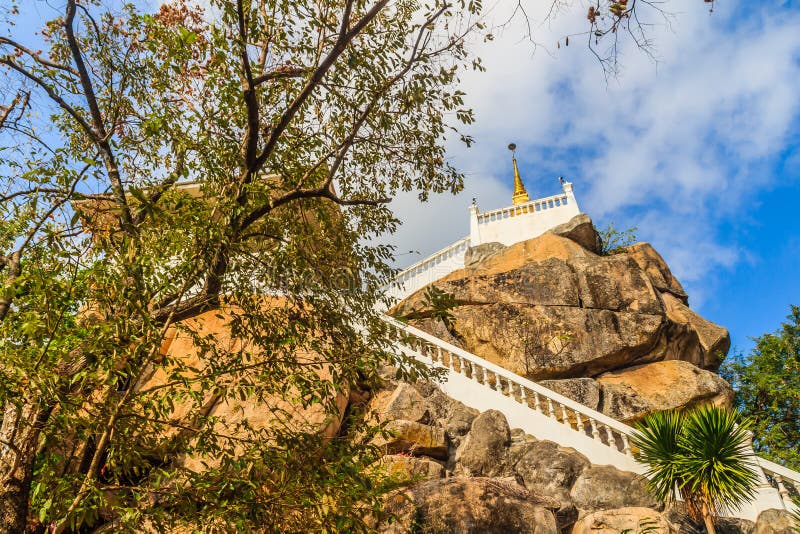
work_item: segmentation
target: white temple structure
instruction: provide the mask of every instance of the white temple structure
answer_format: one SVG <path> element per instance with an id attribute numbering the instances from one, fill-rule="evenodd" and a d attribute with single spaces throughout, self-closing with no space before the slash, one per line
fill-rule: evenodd
<path id="1" fill-rule="evenodd" d="M 464 268 L 467 249 L 483 244 L 495 242 L 508 246 L 536 237 L 581 213 L 575 197 L 572 183 L 561 180 L 562 192 L 552 196 L 531 200 L 522 182 L 515 157 L 513 157 L 514 181 L 514 191 L 511 206 L 481 213 L 475 200 L 469 208 L 470 232 L 468 236 L 421 260 L 399 273 L 391 287 L 387 291 L 392 298 L 401 300 L 416 291 L 456 270 Z"/>

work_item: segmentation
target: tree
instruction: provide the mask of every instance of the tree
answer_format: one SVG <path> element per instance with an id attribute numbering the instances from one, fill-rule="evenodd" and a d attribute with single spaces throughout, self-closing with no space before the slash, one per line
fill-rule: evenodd
<path id="1" fill-rule="evenodd" d="M 65 0 L 33 45 L 12 23 L 25 14 L 13 0 L 0 6 L 0 66 L 4 75 L 0 107 L 0 213 L 0 404 L 0 532 L 21 532 L 27 523 L 49 524 L 55 532 L 93 528 L 134 529 L 180 525 L 231 531 L 267 525 L 276 531 L 363 530 L 362 516 L 376 509 L 382 487 L 365 470 L 376 454 L 367 444 L 371 430 L 352 417 L 344 426 L 350 433 L 325 439 L 316 428 L 298 424 L 293 407 L 339 415 L 337 401 L 353 385 L 375 379 L 381 363 L 394 362 L 409 378 L 428 371 L 391 354 L 376 310 L 392 251 L 388 246 L 366 244 L 398 225 L 386 203 L 399 191 L 417 191 L 420 196 L 461 190 L 463 176 L 444 159 L 447 136 L 472 142 L 458 127 L 473 120 L 456 85 L 462 68 L 482 68 L 464 46 L 470 32 L 480 29 L 479 2 L 328 0 L 317 1 L 211 0 L 206 15 L 184 2 L 165 3 L 155 14 L 112 0 Z M 612 2 L 592 17 L 593 36 L 614 35 L 633 20 L 633 3 Z M 263 427 L 218 417 L 216 410 L 244 399 L 265 403 L 275 420 Z M 192 340 L 193 361 L 167 347 L 178 338 Z M 207 463 L 202 470 L 188 468 L 187 457 Z M 225 327 L 212 333 L 202 325 L 216 320 Z"/>
<path id="2" fill-rule="evenodd" d="M 758 479 L 749 451 L 750 446 L 749 421 L 741 418 L 738 413 L 711 406 L 702 406 L 686 413 L 674 411 L 657 412 L 648 416 L 638 424 L 632 440 L 637 461 L 647 465 L 647 487 L 658 500 L 667 503 L 675 500 L 679 495 L 685 502 L 690 516 L 704 523 L 709 534 L 715 533 L 714 520 L 720 511 L 733 510 L 753 498 Z"/>
<path id="3" fill-rule="evenodd" d="M 735 392 L 735 403 L 743 413 L 753 421 L 754 438 L 754 449 L 765 457 L 795 470 L 800 469 L 800 306 L 792 305 L 787 319 L 775 333 L 765 334 L 755 339 L 756 345 L 746 357 L 739 355 L 725 363 L 721 370 L 722 376 L 731 383 Z"/>
<path id="4" fill-rule="evenodd" d="M 399 190 L 418 190 L 420 195 L 461 189 L 462 176 L 444 160 L 444 141 L 472 118 L 455 86 L 460 69 L 480 66 L 464 49 L 464 36 L 476 26 L 476 5 L 352 0 L 325 2 L 212 1 L 208 16 L 181 2 L 163 5 L 155 15 L 110 2 L 66 0 L 64 10 L 42 30 L 47 50 L 39 51 L 11 37 L 0 37 L 0 60 L 12 97 L 3 102 L 2 190 L 0 337 L 3 416 L 0 439 L 0 532 L 21 532 L 30 520 L 52 525 L 55 532 L 92 528 L 136 529 L 181 524 L 227 531 L 267 525 L 279 532 L 365 529 L 362 517 L 376 508 L 381 485 L 367 475 L 375 454 L 356 418 L 345 424 L 350 434 L 326 439 L 316 427 L 298 423 L 297 412 L 321 407 L 332 417 L 340 415 L 336 401 L 358 382 L 374 380 L 381 362 L 396 362 L 407 375 L 427 371 L 388 354 L 376 311 L 391 249 L 362 242 L 397 225 L 385 203 Z M 218 417 L 219 410 L 242 400 L 260 402 L 273 421 L 265 426 Z M 163 349 L 174 337 L 192 340 L 194 360 Z M 202 326 L 214 320 L 225 325 L 215 332 Z"/>
<path id="5" fill-rule="evenodd" d="M 621 251 L 625 248 L 633 244 L 637 241 L 636 232 L 639 229 L 635 226 L 624 230 L 618 230 L 611 221 L 607 227 L 599 231 L 601 246 L 601 255 L 612 255 Z"/>

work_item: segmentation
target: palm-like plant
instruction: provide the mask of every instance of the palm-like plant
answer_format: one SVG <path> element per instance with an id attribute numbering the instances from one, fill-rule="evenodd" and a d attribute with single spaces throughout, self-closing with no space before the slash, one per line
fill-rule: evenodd
<path id="1" fill-rule="evenodd" d="M 709 406 L 695 409 L 687 413 L 674 411 L 660 412 L 648 416 L 638 425 L 632 441 L 637 449 L 636 459 L 647 466 L 648 488 L 656 498 L 667 504 L 680 496 L 685 501 L 689 515 L 699 521 L 703 521 L 709 534 L 715 534 L 713 520 L 720 512 L 734 509 L 753 498 L 758 480 L 749 446 L 749 421 L 740 419 L 739 413 Z"/>

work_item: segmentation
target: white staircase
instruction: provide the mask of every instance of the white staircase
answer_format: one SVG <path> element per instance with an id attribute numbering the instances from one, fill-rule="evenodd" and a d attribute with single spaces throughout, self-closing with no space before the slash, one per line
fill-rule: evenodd
<path id="1" fill-rule="evenodd" d="M 418 329 L 384 315 L 397 351 L 413 357 L 422 362 L 446 370 L 445 380 L 440 386 L 445 393 L 468 406 L 483 411 L 494 408 L 504 414 L 512 428 L 520 428 L 538 439 L 553 441 L 564 447 L 571 447 L 584 455 L 594 464 L 611 465 L 619 469 L 643 474 L 647 469 L 634 460 L 629 439 L 633 432 L 632 428 L 607 416 Z M 793 486 L 795 495 L 800 488 L 800 474 L 774 463 L 754 455 L 760 482 L 755 500 L 729 515 L 754 521 L 760 512 L 771 508 L 795 510 L 787 485 Z"/>

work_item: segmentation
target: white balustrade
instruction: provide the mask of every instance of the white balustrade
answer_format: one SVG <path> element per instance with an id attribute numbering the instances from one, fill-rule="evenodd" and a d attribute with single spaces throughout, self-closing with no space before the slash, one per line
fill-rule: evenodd
<path id="1" fill-rule="evenodd" d="M 512 206 L 498 209 L 478 214 L 477 221 L 478 225 L 486 224 L 517 216 L 539 212 L 570 205 L 567 194 L 559 194 L 552 196 L 534 200 L 525 204 Z"/>
<path id="2" fill-rule="evenodd" d="M 787 487 L 788 484 L 793 488 L 795 496 L 800 495 L 800 473 L 791 470 L 785 467 L 760 457 L 755 457 L 759 466 L 767 476 L 772 486 L 778 493 L 785 509 L 792 511 L 800 511 L 797 506 L 792 500 L 792 494 Z"/>
<path id="3" fill-rule="evenodd" d="M 422 361 L 449 370 L 441 388 L 445 393 L 469 406 L 480 410 L 497 409 L 503 412 L 512 427 L 518 427 L 538 438 L 554 441 L 562 446 L 571 447 L 588 457 L 592 463 L 600 465 L 609 464 L 623 470 L 644 474 L 647 469 L 634 460 L 630 439 L 634 429 L 605 415 L 429 334 L 384 315 L 384 320 L 390 328 L 390 339 L 397 340 L 396 349 Z M 753 456 L 759 475 L 765 482 L 757 489 L 755 499 L 730 515 L 754 521 L 761 511 L 771 508 L 782 508 L 792 511 L 799 510 L 790 498 L 800 490 L 800 474 L 763 458 Z"/>
<path id="4" fill-rule="evenodd" d="M 466 237 L 416 263 L 397 274 L 391 283 L 383 289 L 390 296 L 399 300 L 426 286 L 449 273 L 464 267 L 464 259 L 467 249 L 470 245 L 470 238 Z"/>
<path id="5" fill-rule="evenodd" d="M 486 392 L 480 395 L 474 388 L 455 398 L 468 405 L 480 404 L 490 394 L 513 403 L 522 413 L 521 419 L 528 418 L 517 425 L 533 434 L 537 435 L 531 424 L 537 418 L 545 418 L 557 423 L 560 429 L 557 433 L 571 433 L 575 435 L 561 445 L 572 446 L 598 463 L 622 464 L 625 469 L 642 471 L 641 467 L 633 461 L 630 449 L 618 445 L 612 435 L 612 429 L 621 435 L 630 434 L 632 429 L 600 413 L 479 357 L 422 331 L 385 316 L 385 321 L 403 334 L 395 337 L 403 341 L 398 343 L 400 349 L 412 356 L 428 359 L 426 354 L 435 354 L 438 358 L 428 358 L 432 362 L 448 369 L 448 382 L 442 385 L 445 390 L 451 380 L 460 384 L 471 383 Z M 586 436 L 581 420 L 590 420 L 593 432 L 591 437 Z M 602 424 L 607 436 L 605 442 L 597 430 L 596 420 Z M 575 413 L 578 429 L 573 428 L 569 412 Z M 596 455 L 597 445 L 602 445 L 606 452 Z M 552 433 L 541 435 L 542 439 L 556 438 Z M 428 345 L 436 349 L 422 349 L 421 345 Z M 546 403 L 546 410 L 542 409 L 542 402 Z M 418 341 L 413 347 L 411 339 Z M 613 458 L 614 453 L 621 458 Z"/>

